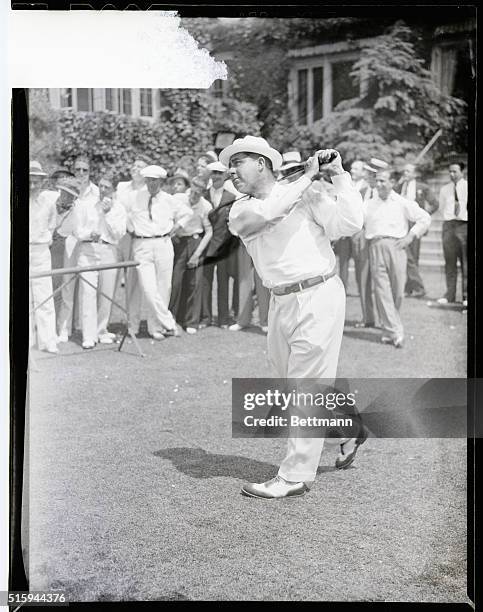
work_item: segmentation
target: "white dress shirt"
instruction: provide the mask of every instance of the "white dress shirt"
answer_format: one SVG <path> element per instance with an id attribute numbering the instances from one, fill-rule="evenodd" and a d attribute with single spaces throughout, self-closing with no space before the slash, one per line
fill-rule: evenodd
<path id="1" fill-rule="evenodd" d="M 183 227 L 188 219 L 193 215 L 193 211 L 180 201 L 162 190 L 153 197 L 151 211 L 152 220 L 149 216 L 148 205 L 150 194 L 146 188 L 132 192 L 124 202 L 127 214 L 127 226 L 128 230 L 134 232 L 135 235 L 143 237 L 163 236 L 170 233 L 176 223 Z"/>
<path id="2" fill-rule="evenodd" d="M 253 260 L 255 267 L 265 286 L 269 288 L 301 281 L 313 277 L 331 272 L 335 268 L 336 260 L 329 241 L 340 237 L 353 235 L 362 228 L 363 219 L 361 195 L 352 182 L 350 175 L 346 172 L 331 179 L 335 190 L 335 199 L 329 196 L 323 187 L 305 176 L 290 184 L 275 184 L 268 198 L 261 200 L 247 196 L 233 204 L 229 217 L 229 228 L 232 233 L 240 236 Z"/>
<path id="3" fill-rule="evenodd" d="M 213 208 L 217 208 L 219 205 L 222 198 L 223 193 L 224 189 L 225 189 L 223 184 L 220 188 L 216 189 L 212 186 L 209 191 L 210 196 L 210 200 L 212 204 Z"/>
<path id="4" fill-rule="evenodd" d="M 456 217 L 454 213 L 455 209 L 455 184 L 452 182 L 446 184 L 441 188 L 439 196 L 439 209 L 445 221 L 458 219 L 456 220 L 467 221 L 468 219 L 467 208 L 468 186 L 467 181 L 462 178 L 456 183 L 456 190 L 460 207 L 459 215 Z"/>
<path id="5" fill-rule="evenodd" d="M 193 214 L 183 225 L 182 229 L 177 232 L 177 236 L 192 236 L 195 234 L 202 234 L 212 227 L 211 226 L 208 216 L 209 212 L 213 209 L 211 204 L 205 198 L 201 197 L 196 204 L 192 205 L 189 201 L 189 190 L 184 193 L 173 194 L 173 198 L 188 208 L 191 208 Z"/>
<path id="6" fill-rule="evenodd" d="M 69 212 L 64 215 L 60 225 L 57 230 L 60 235 L 66 237 L 65 246 L 65 250 L 68 257 L 72 255 L 75 247 L 77 243 L 77 239 L 74 235 L 74 226 L 75 217 L 74 213 L 77 206 L 81 203 L 85 203 L 93 205 L 99 200 L 99 189 L 94 183 L 90 182 L 84 190 L 74 202 L 72 207 Z"/>
<path id="7" fill-rule="evenodd" d="M 431 216 L 414 201 L 406 199 L 392 190 L 385 201 L 378 197 L 373 198 L 363 203 L 364 215 L 365 237 L 369 239 L 379 236 L 388 236 L 396 238 L 402 238 L 408 234 L 409 226 L 409 222 L 415 223 L 409 232 L 417 237 L 421 237 L 429 227 L 431 220 Z"/>
<path id="8" fill-rule="evenodd" d="M 113 245 L 117 244 L 122 236 L 126 233 L 126 213 L 124 208 L 114 196 L 111 208 L 106 214 L 99 199 L 95 203 L 91 200 L 85 199 L 77 202 L 73 215 L 73 234 L 78 240 L 85 241 L 90 241 L 92 233 L 100 234 L 100 240 Z"/>
<path id="9" fill-rule="evenodd" d="M 40 192 L 35 198 L 30 198 L 29 203 L 29 243 L 34 244 L 45 244 L 50 245 L 52 241 L 52 236 L 57 224 L 57 212 L 55 204 L 60 194 L 56 191 L 45 190 Z"/>
<path id="10" fill-rule="evenodd" d="M 402 186 L 401 195 L 407 199 L 411 200 L 416 201 L 416 180 L 414 179 L 409 180 L 411 181 L 403 181 Z"/>

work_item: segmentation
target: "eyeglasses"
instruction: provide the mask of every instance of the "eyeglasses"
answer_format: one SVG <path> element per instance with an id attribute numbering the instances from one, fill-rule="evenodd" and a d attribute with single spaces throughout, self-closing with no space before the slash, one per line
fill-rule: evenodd
<path id="1" fill-rule="evenodd" d="M 83 172 L 87 173 L 89 172 L 89 168 L 81 167 L 77 167 L 73 169 L 75 170 L 73 171 L 78 172 Z"/>

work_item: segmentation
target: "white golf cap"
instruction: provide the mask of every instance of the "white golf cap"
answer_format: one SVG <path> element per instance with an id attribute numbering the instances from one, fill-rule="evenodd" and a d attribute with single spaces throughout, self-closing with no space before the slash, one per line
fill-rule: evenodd
<path id="1" fill-rule="evenodd" d="M 215 162 L 218 161 L 218 157 L 215 152 L 210 150 L 200 154 L 198 158 L 206 158 L 211 160 L 211 162 Z"/>
<path id="2" fill-rule="evenodd" d="M 215 162 L 214 162 L 207 165 L 207 169 L 211 171 L 212 172 L 227 172 L 228 170 L 229 169 L 220 162 L 219 161 Z"/>
<path id="3" fill-rule="evenodd" d="M 301 163 L 301 156 L 300 152 L 296 151 L 290 151 L 282 154 L 282 158 L 284 165 L 290 163 Z"/>
<path id="4" fill-rule="evenodd" d="M 155 165 L 151 165 L 142 169 L 140 172 L 141 175 L 146 178 L 158 178 L 165 179 L 167 176 L 167 171 L 160 166 Z"/>
<path id="5" fill-rule="evenodd" d="M 222 164 L 228 167 L 229 166 L 230 158 L 237 153 L 254 153 L 268 158 L 272 162 L 273 170 L 278 170 L 282 164 L 282 155 L 270 146 L 266 140 L 260 137 L 250 136 L 244 136 L 246 137 L 237 139 L 230 145 L 221 151 L 219 158 Z"/>
<path id="6" fill-rule="evenodd" d="M 41 164 L 37 161 L 31 161 L 29 165 L 29 175 L 38 176 L 47 176 L 47 173 L 42 170 Z"/>

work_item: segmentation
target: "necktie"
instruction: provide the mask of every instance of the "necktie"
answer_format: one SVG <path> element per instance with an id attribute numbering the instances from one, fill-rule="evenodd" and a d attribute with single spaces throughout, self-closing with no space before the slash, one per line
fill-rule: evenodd
<path id="1" fill-rule="evenodd" d="M 458 217 L 461 209 L 460 204 L 458 198 L 457 189 L 455 184 L 454 187 L 454 201 L 455 199 L 454 213 L 455 217 Z"/>
<path id="2" fill-rule="evenodd" d="M 150 195 L 148 202 L 148 211 L 150 220 L 152 220 L 152 209 L 153 195 Z"/>
<path id="3" fill-rule="evenodd" d="M 401 196 L 406 196 L 407 194 L 408 182 L 406 181 L 404 181 L 402 188 Z"/>

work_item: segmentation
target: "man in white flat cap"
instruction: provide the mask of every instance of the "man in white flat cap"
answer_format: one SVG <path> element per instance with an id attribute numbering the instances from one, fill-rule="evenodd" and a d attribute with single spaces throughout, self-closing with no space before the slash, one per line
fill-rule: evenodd
<path id="1" fill-rule="evenodd" d="M 29 197 L 29 270 L 31 274 L 47 272 L 52 269 L 51 254 L 49 248 L 52 241 L 52 236 L 57 224 L 57 213 L 55 203 L 59 196 L 58 192 L 42 190 L 42 185 L 48 175 L 43 170 L 40 163 L 36 161 L 30 162 L 29 177 L 30 190 Z M 52 353 L 58 353 L 57 342 L 55 308 L 53 299 L 48 297 L 52 295 L 52 276 L 30 279 L 30 309 L 37 307 L 30 317 L 30 339 L 29 346 L 34 345 L 34 324 L 37 332 L 37 345 L 39 349 Z"/>
<path id="2" fill-rule="evenodd" d="M 190 219 L 193 213 L 191 209 L 161 189 L 167 177 L 167 171 L 160 166 L 151 165 L 140 171 L 145 180 L 147 189 L 136 190 L 125 201 L 127 216 L 127 227 L 133 237 L 133 258 L 139 262 L 138 275 L 141 288 L 149 312 L 147 322 L 149 334 L 156 340 L 163 340 L 167 336 L 180 336 L 175 320 L 168 308 L 170 298 L 174 255 L 171 236 Z M 139 321 L 133 323 L 133 330 L 137 331 L 139 325 Z"/>
<path id="3" fill-rule="evenodd" d="M 142 155 L 137 154 L 129 170 L 131 177 L 131 181 L 122 181 L 117 184 L 116 191 L 116 197 L 120 204 L 126 208 L 125 202 L 130 198 L 132 193 L 142 189 L 146 190 L 145 178 L 141 175 L 141 171 L 150 164 L 150 160 Z M 142 293 L 139 286 L 138 272 L 136 267 L 126 269 L 126 274 L 127 278 L 124 277 L 125 273 L 123 269 L 118 270 L 117 277 L 117 284 L 124 285 L 129 292 L 127 297 L 129 304 L 130 317 L 132 321 L 140 321 L 142 317 Z M 120 261 L 132 260 L 132 239 L 130 234 L 126 232 L 119 242 L 118 247 Z"/>
<path id="4" fill-rule="evenodd" d="M 282 156 L 262 138 L 247 136 L 235 141 L 220 153 L 220 161 L 229 167 L 235 187 L 247 196 L 232 204 L 229 219 L 230 229 L 242 239 L 264 284 L 271 290 L 268 337 L 268 357 L 279 379 L 335 379 L 344 325 L 345 295 L 343 284 L 335 273 L 336 260 L 330 244 L 331 239 L 353 234 L 363 228 L 362 197 L 353 185 L 350 174 L 344 171 L 339 154 L 333 150 L 321 151 L 307 161 L 304 177 L 287 185 L 277 184 L 274 174 L 282 165 Z M 325 438 L 289 437 L 287 453 L 276 477 L 264 483 L 248 483 L 243 486 L 242 493 L 251 497 L 274 498 L 303 495 L 314 481 Z M 341 439 L 341 453 L 336 463 L 337 467 L 347 467 L 354 459 L 358 446 L 365 440 L 361 438 Z M 327 162 L 323 167 L 331 174 L 336 196 L 334 200 L 311 180 L 319 173 L 319 158 Z"/>

